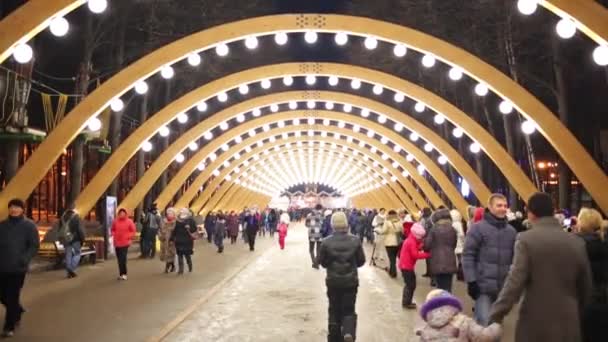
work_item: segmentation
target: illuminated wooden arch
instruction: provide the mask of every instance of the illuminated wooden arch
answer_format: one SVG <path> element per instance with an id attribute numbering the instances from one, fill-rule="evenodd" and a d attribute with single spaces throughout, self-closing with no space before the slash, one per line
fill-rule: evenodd
<path id="1" fill-rule="evenodd" d="M 201 162 L 205 160 L 210 153 L 215 151 L 224 143 L 233 139 L 242 133 L 231 130 L 222 136 L 222 139 L 215 139 L 207 144 L 188 160 L 172 178 L 169 183 L 155 201 L 160 209 L 167 205 L 177 190 L 182 185 Z M 195 196 L 199 187 L 203 185 L 210 176 L 211 172 L 223 163 L 225 157 L 234 155 L 235 151 L 240 150 L 254 142 L 290 132 L 299 131 L 298 127 L 290 126 L 282 128 L 277 128 L 268 132 L 262 132 L 251 138 L 246 138 L 239 144 L 232 147 L 231 154 L 227 152 L 222 153 L 218 159 L 210 165 L 206 167 L 186 191 L 177 206 L 187 206 Z M 138 204 L 158 176 L 148 175 L 145 181 L 142 177 L 123 201 L 125 207 L 133 207 Z M 407 163 L 403 167 L 407 170 L 434 207 L 445 205 L 428 182 L 416 173 L 414 167 Z M 409 181 L 404 179 L 402 183 L 407 193 L 412 196 L 418 207 L 429 206 Z M 332 141 L 355 149 L 370 156 L 371 153 L 353 143 L 345 144 L 341 140 L 337 142 L 334 138 Z M 390 152 L 382 146 L 379 146 L 379 151 Z M 327 138 L 314 137 L 318 140 L 331 141 Z M 255 147 L 252 152 L 264 149 Z M 254 123 L 249 126 L 249 128 L 256 127 Z M 148 171 L 154 172 L 151 167 Z M 275 146 L 271 144 L 265 146 Z"/>
<path id="2" fill-rule="evenodd" d="M 461 196 L 438 166 L 422 151 L 412 143 L 398 134 L 383 126 L 364 119 L 347 114 L 325 111 L 316 111 L 324 117 L 337 121 L 349 121 L 371 129 L 375 132 L 386 137 L 397 144 L 410 153 L 425 166 L 446 192 L 451 201 L 456 205 L 459 197 Z M 158 170 L 149 168 L 145 174 L 131 191 L 128 195 L 134 198 L 138 198 L 138 200 L 130 203 L 130 205 L 135 205 L 141 200 L 148 190 L 154 183 L 164 168 L 172 159 L 171 157 L 167 162 L 161 163 L 157 166 Z M 240 132 L 245 132 L 254 127 L 260 127 L 262 122 L 275 122 L 281 120 L 287 120 L 306 117 L 306 112 L 296 111 L 277 114 L 268 114 L 261 118 L 247 122 L 242 125 L 237 126 Z M 77 202 L 76 208 L 80 211 L 85 212 L 92 207 L 95 202 L 107 185 L 103 185 L 103 187 L 86 193 L 83 191 Z M 356 134 L 350 130 L 344 129 L 337 133 L 352 135 L 358 139 L 358 135 L 366 137 L 358 140 L 364 140 L 370 146 L 378 146 L 383 145 L 373 138 L 368 138 L 362 134 Z M 457 168 L 465 169 L 468 165 L 458 165 Z M 460 164 L 458 160 L 454 160 L 453 164 Z M 133 132 L 129 138 L 133 137 L 137 132 Z M 395 153 L 391 150 L 387 149 L 389 153 Z M 400 160 L 398 156 L 393 160 Z M 128 142 L 122 145 L 129 146 Z M 460 203 L 466 203 L 463 199 Z M 146 185 L 139 186 L 139 183 Z M 410 172 L 410 174 L 415 174 L 415 172 Z"/>
<path id="3" fill-rule="evenodd" d="M 176 154 L 185 149 L 190 142 L 197 139 L 210 129 L 242 112 L 274 103 L 281 103 L 296 99 L 301 100 L 314 99 L 322 101 L 332 101 L 340 103 L 347 103 L 357 106 L 367 108 L 380 113 L 395 121 L 399 122 L 405 127 L 417 132 L 420 136 L 428 141 L 447 158 L 471 185 L 474 193 L 484 201 L 489 195 L 489 191 L 462 157 L 447 143 L 431 130 L 410 117 L 378 102 L 361 97 L 344 93 L 327 92 L 292 91 L 262 96 L 236 104 L 213 115 L 186 132 L 165 150 L 162 154 L 146 173 L 153 172 L 158 176 L 170 161 L 171 162 Z M 92 206 L 96 199 L 108 185 L 113 178 L 140 146 L 142 141 L 135 139 L 137 131 L 131 135 L 134 140 L 126 140 L 99 172 L 89 183 L 77 200 L 77 206 L 81 207 L 81 203 L 85 202 L 84 207 Z M 505 173 L 506 178 L 520 191 L 533 191 L 534 187 L 527 189 L 521 186 L 517 179 L 527 179 L 520 169 L 515 174 Z M 364 127 L 373 121 L 353 117 Z M 121 164 L 111 169 L 114 159 Z M 125 149 L 130 150 L 129 154 L 121 153 Z M 99 189 L 89 196 L 91 189 Z M 523 192 L 522 197 L 529 193 Z M 162 112 L 152 117 L 160 116 Z M 453 161 L 460 161 L 455 165 Z M 191 170 L 197 166 L 193 164 Z M 242 125 L 237 126 L 241 130 Z M 140 129 L 144 129 L 143 125 Z"/>
<path id="4" fill-rule="evenodd" d="M 45 29 L 51 18 L 58 16 L 65 16 L 86 2 L 88 0 L 29 0 L 0 22 L 0 32 L 4 32 L 0 39 L 0 64 L 10 56 L 15 45 L 28 41 L 41 31 Z M 544 0 L 539 3 L 558 16 L 572 18 L 577 22 L 577 27 L 584 33 L 600 45 L 608 45 L 608 26 L 604 23 L 608 22 L 608 11 L 601 5 L 589 0 Z M 346 17 L 341 15 L 326 15 L 322 17 L 333 16 Z M 367 34 L 359 30 L 355 31 L 362 35 Z"/>
<path id="5" fill-rule="evenodd" d="M 388 191 L 386 187 L 381 187 L 369 192 L 363 193 L 353 198 L 352 202 L 357 203 L 357 207 L 380 208 L 380 207 L 389 208 L 401 208 L 395 205 L 395 201 L 391 199 L 391 195 Z M 211 200 L 204 210 L 197 213 L 201 215 L 205 215 L 210 212 L 220 210 L 228 203 L 232 202 L 234 198 L 239 198 L 244 190 L 250 190 L 233 183 L 231 183 L 226 186 L 221 188 L 217 194 Z M 245 199 L 244 201 L 232 206 L 232 208 L 238 207 L 236 205 L 249 202 Z"/>
<path id="6" fill-rule="evenodd" d="M 144 175 L 131 190 L 121 205 L 131 208 L 137 205 L 169 163 L 173 161 L 175 155 L 184 149 L 190 141 L 203 134 L 208 128 L 218 124 L 222 121 L 217 119 L 226 119 L 225 115 L 217 114 L 207 120 L 216 119 L 213 125 L 205 125 L 205 123 L 199 123 L 203 128 L 196 131 L 190 130 L 184 133 L 181 138 L 183 142 L 180 146 L 176 146 L 177 142 L 169 146 L 167 150 L 147 169 Z M 111 180 L 123 166 L 128 157 L 122 160 L 118 157 L 123 149 L 132 149 L 137 150 L 138 143 L 128 141 L 137 134 L 137 131 L 132 133 L 116 152 L 113 160 L 110 158 L 77 199 L 75 203 L 77 210 L 84 212 L 91 208 L 108 185 Z M 231 140 L 236 136 L 247 132 L 251 129 L 260 127 L 270 119 L 269 114 L 263 117 L 248 121 L 233 128 L 218 138 L 214 139 L 200 150 L 197 154 L 202 161 L 210 153 L 216 150 L 224 143 Z M 180 172 L 172 180 L 167 189 L 177 189 L 195 169 L 199 162 L 194 161 L 192 157 Z M 419 185 L 431 200 L 435 207 L 443 204 L 435 194 L 431 186 L 424 183 L 422 178 L 414 178 Z M 361 124 L 365 123 L 374 125 L 375 131 L 381 134 L 390 130 L 371 121 L 345 114 L 341 114 L 343 119 L 354 120 Z M 298 116 L 304 119 L 307 115 L 305 111 L 291 113 L 287 118 Z M 168 194 L 164 197 L 159 198 L 160 203 L 166 203 L 172 194 Z M 382 145 L 378 140 L 370 139 L 369 145 Z M 417 146 L 410 144 L 410 146 L 418 150 L 417 155 L 424 154 Z M 415 173 L 415 168 L 408 164 L 410 173 Z M 113 170 L 109 167 L 113 164 L 116 160 L 116 166 Z M 385 148 L 388 153 L 393 151 Z M 467 164 L 463 159 L 461 164 Z M 404 144 L 398 144 L 405 148 Z"/>
<path id="7" fill-rule="evenodd" d="M 382 132 L 382 126 L 376 124 L 374 131 L 386 136 L 391 140 L 395 141 L 416 158 L 428 171 L 445 193 L 455 207 L 462 211 L 468 204 L 455 187 L 443 172 L 423 151 L 416 149 L 412 149 L 411 143 L 389 130 Z M 367 137 L 365 134 L 353 132 L 352 130 L 344 129 L 333 126 L 326 126 L 316 125 L 312 129 L 345 135 L 349 135 L 360 141 L 362 141 L 371 146 L 377 146 L 377 148 L 394 160 L 403 160 L 404 158 L 390 149 L 381 149 L 382 145 L 372 138 Z M 426 187 L 425 183 L 412 165 L 407 161 L 404 163 L 399 163 L 409 172 L 411 176 L 421 188 Z M 273 114 L 265 117 L 273 116 L 272 123 L 281 120 L 289 120 L 303 116 L 297 112 L 285 112 L 278 114 Z M 347 119 L 348 115 L 340 113 L 324 111 L 324 116 L 334 120 L 342 120 Z M 432 188 L 423 190 L 426 195 L 432 192 Z M 295 128 L 291 127 L 291 130 L 302 130 Z M 438 202 L 433 203 L 436 207 Z"/>
<path id="8" fill-rule="evenodd" d="M 608 188 L 608 178 L 576 139 L 544 105 L 522 87 L 496 69 L 469 53 L 446 42 L 412 29 L 367 18 L 337 15 L 297 15 L 289 14 L 250 19 L 222 25 L 187 36 L 156 51 L 140 59 L 103 84 L 89 96 L 84 99 L 58 126 L 36 150 L 0 195 L 0 217 L 6 216 L 6 206 L 9 196 L 26 197 L 43 177 L 61 152 L 78 133 L 89 118 L 98 114 L 111 99 L 127 91 L 138 80 L 149 76 L 159 70 L 161 66 L 175 62 L 190 53 L 193 47 L 208 48 L 220 42 L 238 39 L 244 35 L 259 34 L 268 34 L 278 31 L 297 31 L 312 29 L 324 32 L 346 31 L 361 35 L 372 35 L 389 42 L 400 42 L 422 52 L 430 53 L 449 64 L 458 65 L 470 76 L 488 85 L 495 93 L 511 101 L 520 113 L 536 122 L 540 131 L 553 146 L 605 212 L 608 212 L 608 195 L 599 189 Z"/>
<path id="9" fill-rule="evenodd" d="M 267 196 L 263 194 L 258 193 L 246 188 L 240 186 L 235 183 L 231 193 L 232 194 L 239 192 L 239 196 L 233 200 L 230 201 L 230 205 L 229 209 L 234 211 L 240 210 L 245 206 L 256 205 L 262 208 L 268 204 L 271 199 Z M 227 199 L 228 198 L 222 198 Z"/>
<path id="10" fill-rule="evenodd" d="M 364 79 L 385 85 L 389 88 L 397 90 L 423 102 L 436 109 L 452 122 L 457 122 L 460 127 L 477 141 L 500 168 L 512 184 L 522 192 L 522 196 L 534 192 L 534 187 L 508 154 L 493 137 L 486 132 L 481 126 L 461 111 L 438 96 L 414 84 L 387 74 L 359 67 L 348 65 L 325 63 L 289 63 L 251 69 L 231 75 L 205 85 L 185 95 L 172 103 L 146 121 L 124 141 L 120 148 L 111 156 L 109 161 L 103 166 L 102 171 L 108 174 L 117 174 L 122 166 L 115 163 L 123 163 L 133 155 L 142 142 L 149 138 L 160 127 L 172 119 L 179 113 L 189 109 L 200 101 L 229 88 L 234 88 L 243 83 L 250 83 L 260 79 L 277 77 L 287 74 L 306 74 L 307 70 L 316 69 L 318 74 L 329 74 L 346 75 L 351 78 Z M 483 192 L 485 187 L 481 182 L 475 184 L 474 177 L 466 180 L 473 184 L 477 197 L 483 201 L 490 191 Z M 91 185 L 98 181 L 97 176 L 83 191 L 79 198 L 86 196 L 89 189 L 99 185 Z M 436 146 L 442 146 L 440 139 L 431 139 L 427 133 L 430 142 Z M 104 191 L 108 186 L 99 186 L 98 191 Z M 109 186 L 109 180 L 106 175 L 103 179 Z M 90 202 L 97 199 L 91 197 Z M 386 111 L 390 108 L 381 108 Z"/>
<path id="11" fill-rule="evenodd" d="M 236 185 L 232 182 L 215 182 L 213 183 L 218 183 L 219 188 L 209 196 L 208 201 L 198 207 L 191 207 L 192 211 L 199 214 L 204 215 L 209 212 L 217 209 L 221 200 L 230 197 L 230 190 Z M 382 186 L 366 193 L 377 198 L 376 202 L 374 206 L 386 206 L 390 208 L 401 208 L 402 204 L 398 200 L 398 196 L 394 193 L 386 186 Z M 275 152 L 270 155 L 278 155 L 285 152 Z M 412 212 L 416 212 L 419 210 L 415 209 L 406 208 Z"/>
<path id="12" fill-rule="evenodd" d="M 366 165 L 370 166 L 374 169 L 384 178 L 382 174 L 382 169 L 385 168 L 389 170 L 393 169 L 389 163 L 381 159 L 378 155 L 374 155 L 369 151 L 353 143 L 349 143 L 331 138 L 318 136 L 312 137 L 303 136 L 299 138 L 292 136 L 285 139 L 280 139 L 273 143 L 267 143 L 260 147 L 256 147 L 242 157 L 241 160 L 245 160 L 261 153 L 265 150 L 288 143 L 293 143 L 299 141 L 310 141 L 330 143 L 336 143 L 337 146 L 346 146 L 352 150 L 356 150 L 358 154 L 367 155 L 370 160 L 378 162 L 379 167 L 373 167 L 372 162 L 365 162 Z M 208 180 L 211 175 L 212 171 L 216 170 L 224 161 L 230 158 L 235 152 L 243 149 L 243 145 L 248 146 L 247 144 L 238 144 L 242 146 L 234 146 L 225 153 L 220 156 L 200 173 L 191 184 L 189 188 L 184 192 L 175 205 L 179 207 L 183 207 L 187 206 L 197 194 L 200 187 Z M 389 184 L 410 211 L 414 211 L 428 205 L 423 202 L 417 205 L 412 202 L 407 195 L 409 195 L 416 199 L 420 197 L 414 187 L 410 184 L 408 180 L 399 173 L 394 173 L 399 181 L 404 187 L 405 191 L 401 190 L 398 186 L 393 188 L 391 182 Z M 199 211 L 204 204 L 211 196 L 215 188 L 224 180 L 225 176 L 229 174 L 234 170 L 235 166 L 232 165 L 228 168 L 224 168 L 220 173 L 198 196 L 198 198 L 189 206 L 195 211 Z M 272 130 L 268 132 L 266 137 L 275 136 L 284 132 L 290 132 L 301 131 L 297 127 L 293 127 Z M 434 194 L 435 206 L 445 205 L 434 192 L 429 192 Z M 160 195 L 156 202 L 160 208 L 167 202 L 160 200 Z M 422 177 L 415 177 L 425 184 L 425 188 L 431 188 Z M 292 147 L 292 149 L 307 149 L 310 147 Z M 237 161 L 238 166 L 242 165 L 243 161 Z M 328 131 L 323 129 L 318 129 L 318 131 Z M 178 179 L 176 183 L 181 182 Z"/>
<path id="13" fill-rule="evenodd" d="M 593 40 L 600 45 L 608 45 L 608 10 L 600 4 L 591 0 L 543 0 L 538 3 L 560 17 L 571 18 L 576 21 L 577 29 L 579 29 Z"/>
<path id="14" fill-rule="evenodd" d="M 208 195 L 205 196 L 205 201 L 200 201 L 200 204 L 193 204 L 190 208 L 195 212 L 207 212 L 212 211 L 220 199 L 235 181 L 225 181 L 224 178 L 230 171 L 225 169 L 219 176 L 215 178 L 207 189 L 209 189 Z M 387 186 L 383 186 L 368 192 L 379 191 L 384 194 L 384 197 L 390 199 L 391 207 L 401 207 L 406 203 L 402 203 L 401 198 L 407 198 L 403 190 L 397 187 L 392 187 L 390 181 L 380 173 L 382 178 L 387 180 Z M 269 162 L 274 157 L 285 154 L 285 151 L 274 152 L 274 151 L 251 163 L 251 165 L 259 166 L 264 162 Z M 412 212 L 416 212 L 420 209 L 418 207 L 405 204 L 406 208 Z M 366 173 L 368 172 L 356 164 L 353 164 L 353 167 L 357 168 L 362 172 Z M 179 204 L 185 202 L 180 199 L 176 204 L 177 207 L 188 206 Z M 332 153 L 331 149 L 323 148 L 322 151 Z M 212 190 L 219 186 L 217 191 Z M 264 173 L 268 176 L 267 172 Z M 231 166 L 229 169 L 233 169 Z"/>

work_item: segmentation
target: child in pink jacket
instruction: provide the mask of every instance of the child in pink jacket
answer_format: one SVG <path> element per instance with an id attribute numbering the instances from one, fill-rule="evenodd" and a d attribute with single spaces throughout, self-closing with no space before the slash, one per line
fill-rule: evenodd
<path id="1" fill-rule="evenodd" d="M 458 298 L 443 290 L 437 289 L 429 292 L 425 301 L 420 310 L 420 314 L 426 323 L 421 329 L 417 329 L 416 335 L 420 336 L 420 342 L 434 341 L 451 342 L 490 342 L 497 341 L 502 334 L 502 330 L 499 324 L 494 323 L 487 327 L 484 327 L 478 324 L 471 318 L 461 313 L 462 309 L 462 305 Z"/>
<path id="2" fill-rule="evenodd" d="M 415 223 L 411 226 L 410 233 L 402 245 L 400 253 L 399 265 L 405 284 L 402 297 L 402 307 L 408 309 L 416 309 L 416 304 L 412 301 L 416 285 L 415 265 L 417 260 L 429 258 L 430 254 L 425 252 L 422 250 L 423 244 L 422 239 L 425 237 L 426 231 L 419 223 Z"/>
<path id="3" fill-rule="evenodd" d="M 289 222 L 286 222 L 286 220 L 283 215 L 281 215 L 280 222 L 278 226 L 279 240 L 279 244 L 282 251 L 285 247 L 285 239 L 287 234 Z"/>

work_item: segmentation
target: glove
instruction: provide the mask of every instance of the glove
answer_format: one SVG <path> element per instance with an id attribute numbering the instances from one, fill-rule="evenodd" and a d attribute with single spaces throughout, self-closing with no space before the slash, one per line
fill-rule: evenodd
<path id="1" fill-rule="evenodd" d="M 469 282 L 467 285 L 467 291 L 469 296 L 474 300 L 476 300 L 480 295 L 480 289 L 477 283 L 478 282 Z"/>

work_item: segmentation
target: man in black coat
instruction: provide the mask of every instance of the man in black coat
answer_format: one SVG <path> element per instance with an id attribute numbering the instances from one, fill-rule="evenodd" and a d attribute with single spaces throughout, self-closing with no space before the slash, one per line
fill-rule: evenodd
<path id="1" fill-rule="evenodd" d="M 355 312 L 356 295 L 359 283 L 357 269 L 365 264 L 365 256 L 360 239 L 348 233 L 348 221 L 344 212 L 337 212 L 332 215 L 331 225 L 335 233 L 322 241 L 318 257 L 318 263 L 327 270 L 326 280 L 327 294 L 329 302 L 328 315 L 328 342 L 350 342 L 355 341 L 357 316 Z"/>
<path id="2" fill-rule="evenodd" d="M 2 334 L 2 337 L 10 337 L 14 335 L 14 331 L 21 319 L 21 316 L 24 311 L 20 304 L 20 294 L 30 262 L 37 252 L 39 247 L 39 239 L 36 225 L 30 220 L 24 217 L 24 202 L 19 199 L 13 199 L 8 203 L 9 213 L 9 218 L 0 222 L 0 302 L 6 307 L 6 316 Z"/>

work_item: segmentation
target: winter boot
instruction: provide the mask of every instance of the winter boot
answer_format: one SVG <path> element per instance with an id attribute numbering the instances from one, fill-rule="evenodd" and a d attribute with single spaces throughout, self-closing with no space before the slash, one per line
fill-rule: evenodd
<path id="1" fill-rule="evenodd" d="M 189 259 L 188 261 L 187 259 L 188 271 L 191 273 L 193 269 L 192 261 Z"/>
<path id="2" fill-rule="evenodd" d="M 358 315 L 354 314 L 350 316 L 345 316 L 343 319 L 343 331 L 342 331 L 344 339 L 344 342 L 351 342 L 355 341 L 356 336 L 357 316 Z"/>

